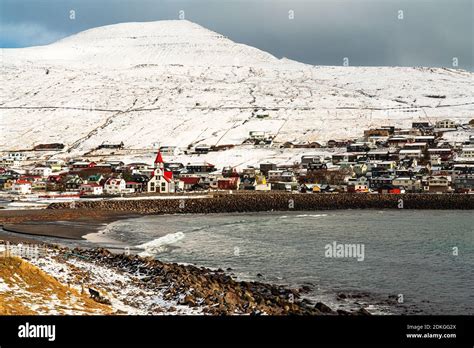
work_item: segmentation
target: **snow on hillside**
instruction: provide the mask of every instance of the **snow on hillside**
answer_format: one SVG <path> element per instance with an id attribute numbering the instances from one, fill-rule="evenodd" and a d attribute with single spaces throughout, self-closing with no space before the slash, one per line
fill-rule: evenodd
<path id="1" fill-rule="evenodd" d="M 278 59 L 258 49 L 237 43 L 188 21 L 161 21 L 145 23 L 126 23 L 91 29 L 46 46 L 18 49 L 2 49 L 2 82 L 0 86 L 0 151 L 30 148 L 39 143 L 64 143 L 67 149 L 61 156 L 74 156 L 86 153 L 106 140 L 114 142 L 123 141 L 127 149 L 153 149 L 160 145 L 186 146 L 200 144 L 217 145 L 242 143 L 253 129 L 267 131 L 276 135 L 275 142 L 295 141 L 324 141 L 334 138 L 357 137 L 368 127 L 382 125 L 409 126 L 413 120 L 433 121 L 444 118 L 466 122 L 474 117 L 474 74 L 466 71 L 440 68 L 338 67 L 312 66 L 285 59 Z M 242 159 L 223 155 L 222 164 L 233 165 L 240 163 Z M 259 157 L 259 150 L 249 150 Z"/>

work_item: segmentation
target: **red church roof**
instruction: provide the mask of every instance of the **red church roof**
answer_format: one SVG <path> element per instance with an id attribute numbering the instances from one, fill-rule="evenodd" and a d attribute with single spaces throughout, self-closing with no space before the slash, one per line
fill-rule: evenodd
<path id="1" fill-rule="evenodd" d="M 155 164 L 160 163 L 164 163 L 162 156 L 160 151 L 158 149 L 158 152 L 156 158 L 154 162 Z"/>
<path id="2" fill-rule="evenodd" d="M 173 172 L 171 171 L 164 171 L 164 177 L 167 182 L 170 182 L 173 177 Z"/>

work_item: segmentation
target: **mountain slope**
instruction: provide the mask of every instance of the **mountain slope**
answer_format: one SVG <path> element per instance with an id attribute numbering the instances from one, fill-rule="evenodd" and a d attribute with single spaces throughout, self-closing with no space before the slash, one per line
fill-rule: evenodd
<path id="1" fill-rule="evenodd" d="M 359 136 L 366 127 L 381 125 L 409 126 L 413 120 L 430 120 L 449 118 L 465 122 L 474 117 L 474 99 L 473 74 L 465 71 L 439 68 L 339 67 L 312 66 L 285 59 L 280 60 L 256 48 L 234 43 L 218 34 L 187 21 L 161 21 L 145 23 L 124 23 L 88 30 L 47 46 L 19 49 L 2 49 L 2 79 L 0 87 L 0 151 L 29 148 L 40 143 L 60 142 L 66 144 L 65 156 L 79 155 L 93 149 L 105 140 L 123 142 L 130 149 L 156 148 L 157 144 L 185 146 L 192 144 L 241 144 L 252 130 L 262 130 L 277 134 L 275 141 L 323 141 L 333 138 Z M 263 118 L 256 116 L 260 113 L 269 115 Z"/>

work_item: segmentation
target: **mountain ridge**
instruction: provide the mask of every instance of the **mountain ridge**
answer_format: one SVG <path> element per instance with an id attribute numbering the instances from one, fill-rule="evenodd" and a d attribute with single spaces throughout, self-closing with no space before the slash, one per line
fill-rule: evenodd
<path id="1" fill-rule="evenodd" d="M 177 21 L 161 22 L 119 24 L 89 30 L 46 46 L 20 49 L 2 49 L 2 83 L 0 87 L 0 133 L 0 151 L 31 148 L 40 143 L 62 142 L 66 149 L 58 156 L 78 156 L 88 153 L 104 141 L 123 141 L 129 149 L 155 149 L 158 145 L 189 146 L 198 144 L 219 145 L 226 144 L 241 145 L 248 137 L 250 131 L 261 130 L 275 135 L 275 143 L 317 141 L 361 136 L 364 129 L 384 125 L 407 127 L 414 121 L 435 121 L 447 117 L 464 124 L 474 117 L 474 74 L 466 71 L 441 68 L 312 66 L 287 59 L 279 59 L 256 48 L 237 43 L 193 23 Z M 233 164 L 247 164 L 266 159 L 269 150 L 256 149 L 251 151 L 236 151 L 233 155 L 223 154 L 216 160 Z M 159 46 L 149 46 L 150 33 L 160 33 Z M 144 37 L 137 45 L 136 39 L 123 39 L 123 35 Z M 108 44 L 95 46 L 104 39 Z M 131 34 L 130 26 L 138 28 Z"/>

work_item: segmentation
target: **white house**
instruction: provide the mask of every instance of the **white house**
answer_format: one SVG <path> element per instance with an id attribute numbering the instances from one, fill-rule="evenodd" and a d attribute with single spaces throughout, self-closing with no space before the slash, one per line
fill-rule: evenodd
<path id="1" fill-rule="evenodd" d="M 90 183 L 86 184 L 82 184 L 80 187 L 80 193 L 86 195 L 102 195 L 103 193 L 103 188 L 101 185 L 94 183 Z"/>
<path id="2" fill-rule="evenodd" d="M 266 136 L 267 138 L 267 133 L 264 131 L 250 131 L 249 134 L 249 138 L 253 140 L 265 140 Z"/>
<path id="3" fill-rule="evenodd" d="M 422 158 L 423 155 L 422 150 L 417 149 L 415 150 L 409 150 L 402 149 L 399 153 L 399 157 L 400 159 L 413 158 Z"/>
<path id="4" fill-rule="evenodd" d="M 17 180 L 12 186 L 12 192 L 18 194 L 31 194 L 32 192 L 32 187 L 31 183 L 25 180 Z"/>
<path id="5" fill-rule="evenodd" d="M 20 166 L 20 161 L 10 157 L 4 157 L 0 159 L 0 165 L 6 167 L 12 168 L 16 168 Z"/>
<path id="6" fill-rule="evenodd" d="M 29 173 L 31 175 L 43 177 L 47 177 L 51 175 L 52 173 L 52 169 L 49 167 L 37 167 L 30 170 Z"/>
<path id="7" fill-rule="evenodd" d="M 283 170 L 269 170 L 268 173 L 268 177 L 269 181 L 278 181 L 282 180 L 282 176 L 284 172 Z"/>
<path id="8" fill-rule="evenodd" d="M 107 194 L 120 194 L 124 193 L 129 190 L 126 189 L 126 182 L 124 179 L 118 178 L 110 178 L 105 182 L 103 191 Z"/>
<path id="9" fill-rule="evenodd" d="M 176 146 L 161 146 L 159 149 L 162 154 L 162 155 L 167 156 L 174 156 L 176 154 L 177 148 Z"/>
<path id="10" fill-rule="evenodd" d="M 26 160 L 26 155 L 24 153 L 20 152 L 12 152 L 8 153 L 8 158 L 12 159 L 16 161 L 21 161 Z"/>
<path id="11" fill-rule="evenodd" d="M 474 158 L 474 147 L 466 147 L 462 149 L 462 157 L 469 158 Z"/>
<path id="12" fill-rule="evenodd" d="M 453 121 L 448 119 L 443 119 L 445 120 L 437 121 L 436 124 L 436 128 L 456 128 L 456 122 Z"/>

